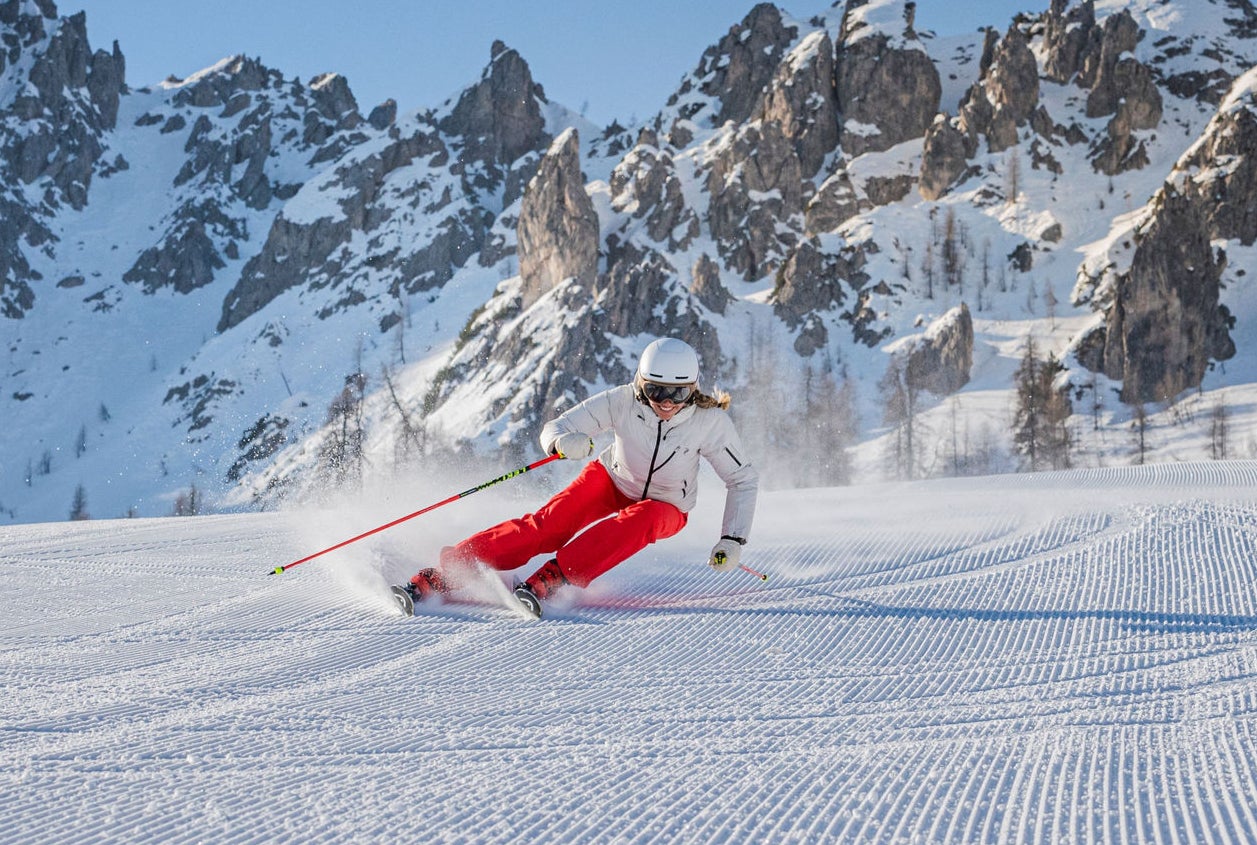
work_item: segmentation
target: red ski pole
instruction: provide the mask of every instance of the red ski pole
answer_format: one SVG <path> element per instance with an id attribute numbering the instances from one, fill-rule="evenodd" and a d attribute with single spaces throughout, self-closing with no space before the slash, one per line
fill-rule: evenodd
<path id="1" fill-rule="evenodd" d="M 768 581 L 768 575 L 759 572 L 745 565 L 740 565 L 740 569 L 758 578 L 762 581 Z"/>
<path id="2" fill-rule="evenodd" d="M 561 459 L 564 455 L 556 453 L 538 461 L 505 474 L 436 503 L 324 549 L 283 566 L 276 566 L 268 575 L 281 574 L 294 567 L 378 533 L 501 482 L 518 476 L 556 460 Z"/>
<path id="3" fill-rule="evenodd" d="M 739 569 L 748 573 L 756 577 L 762 581 L 768 581 L 768 576 L 753 569 L 743 564 L 739 564 Z M 715 557 L 719 563 L 723 563 L 726 557 L 725 553 L 722 551 L 716 553 Z"/>

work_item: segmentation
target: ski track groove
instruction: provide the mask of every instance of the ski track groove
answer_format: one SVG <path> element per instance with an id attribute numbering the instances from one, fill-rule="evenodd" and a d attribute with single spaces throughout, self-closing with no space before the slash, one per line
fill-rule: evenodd
<path id="1" fill-rule="evenodd" d="M 12 621 L 0 634 L 0 842 L 389 842 L 420 817 L 427 842 L 917 842 L 1242 843 L 1257 840 L 1257 476 L 1254 462 L 1219 462 L 991 479 L 976 488 L 942 481 L 908 503 L 911 517 L 866 518 L 854 499 L 840 524 L 754 544 L 751 565 L 771 574 L 766 584 L 675 559 L 702 560 L 704 548 L 660 545 L 532 624 L 493 608 L 442 606 L 405 621 L 344 557 L 268 579 L 267 566 L 296 556 L 291 520 L 275 515 L 197 519 L 100 523 L 68 536 L 63 525 L 0 530 L 0 559 Z"/>

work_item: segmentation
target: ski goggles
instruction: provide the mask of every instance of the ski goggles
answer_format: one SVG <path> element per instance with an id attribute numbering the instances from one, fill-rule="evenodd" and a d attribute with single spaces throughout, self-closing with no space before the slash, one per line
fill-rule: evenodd
<path id="1" fill-rule="evenodd" d="M 658 403 L 667 402 L 678 404 L 684 403 L 693 395 L 695 388 L 693 384 L 668 385 L 643 380 L 641 387 L 642 393 L 649 401 Z"/>

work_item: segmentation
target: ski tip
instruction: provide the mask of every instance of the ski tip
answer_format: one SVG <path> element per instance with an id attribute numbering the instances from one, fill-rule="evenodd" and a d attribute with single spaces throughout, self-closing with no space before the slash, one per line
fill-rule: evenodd
<path id="1" fill-rule="evenodd" d="M 532 620 L 540 620 L 543 614 L 543 610 L 539 598 L 527 585 L 518 582 L 513 589 L 513 596 L 517 604 L 516 611 L 523 616 Z"/>
<path id="2" fill-rule="evenodd" d="M 401 611 L 405 616 L 414 616 L 414 604 L 412 596 L 405 588 L 398 586 L 391 586 L 391 592 Z"/>

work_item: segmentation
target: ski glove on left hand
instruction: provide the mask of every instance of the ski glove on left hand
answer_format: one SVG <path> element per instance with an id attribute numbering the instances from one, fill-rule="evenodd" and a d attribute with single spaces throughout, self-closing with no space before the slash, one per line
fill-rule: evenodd
<path id="1" fill-rule="evenodd" d="M 718 571 L 726 571 L 736 568 L 739 563 L 741 551 L 741 543 L 737 540 L 727 536 L 722 538 L 714 547 L 709 558 L 709 566 Z"/>
<path id="2" fill-rule="evenodd" d="M 588 457 L 593 451 L 593 441 L 588 435 L 578 432 L 569 432 L 561 435 L 556 439 L 552 447 L 555 453 L 560 454 L 563 458 L 577 460 Z"/>

